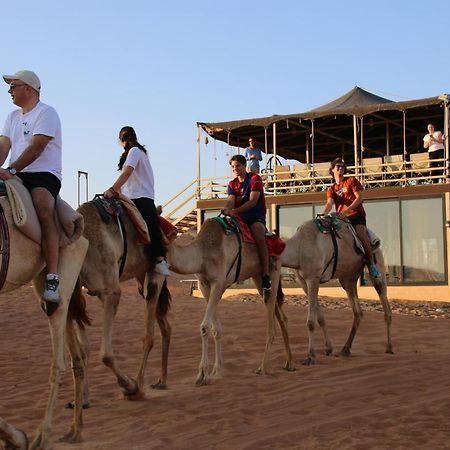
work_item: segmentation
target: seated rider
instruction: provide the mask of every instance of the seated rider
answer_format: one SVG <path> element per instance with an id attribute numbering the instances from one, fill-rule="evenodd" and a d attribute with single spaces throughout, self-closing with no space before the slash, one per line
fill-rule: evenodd
<path id="1" fill-rule="evenodd" d="M 228 185 L 228 197 L 226 205 L 224 209 L 224 213 L 233 216 L 237 216 L 249 226 L 255 241 L 262 269 L 262 290 L 271 290 L 271 282 L 269 274 L 269 256 L 265 238 L 266 227 L 265 225 L 266 211 L 263 184 L 260 176 L 250 172 L 246 172 L 246 158 L 242 155 L 234 155 L 229 162 L 233 172 L 237 176 Z"/>
<path id="2" fill-rule="evenodd" d="M 348 220 L 353 226 L 357 235 L 363 246 L 368 262 L 369 272 L 372 277 L 377 278 L 381 276 L 375 264 L 371 245 L 367 231 L 366 224 L 366 214 L 363 205 L 363 188 L 359 181 L 353 176 L 344 178 L 344 175 L 347 170 L 345 162 L 340 158 L 335 158 L 331 163 L 329 172 L 334 178 L 334 183 L 327 189 L 327 202 L 323 211 L 323 215 L 328 215 L 334 205 L 339 218 Z"/>

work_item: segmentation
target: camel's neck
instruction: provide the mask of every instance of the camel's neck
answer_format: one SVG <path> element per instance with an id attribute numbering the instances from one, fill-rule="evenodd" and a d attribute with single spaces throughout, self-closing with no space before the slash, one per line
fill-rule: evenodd
<path id="1" fill-rule="evenodd" d="M 200 273 L 202 265 L 203 259 L 199 246 L 196 240 L 194 240 L 186 245 L 180 246 L 175 240 L 168 248 L 167 258 L 172 270 L 175 272 L 182 274 L 191 274 Z"/>

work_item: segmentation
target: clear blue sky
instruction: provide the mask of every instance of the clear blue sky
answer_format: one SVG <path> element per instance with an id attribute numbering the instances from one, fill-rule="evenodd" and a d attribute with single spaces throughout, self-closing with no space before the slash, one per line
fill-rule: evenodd
<path id="1" fill-rule="evenodd" d="M 42 82 L 42 100 L 56 108 L 63 122 L 63 198 L 76 207 L 78 169 L 89 172 L 90 196 L 109 187 L 117 175 L 116 164 L 121 151 L 117 141 L 118 130 L 124 125 L 134 125 L 141 143 L 147 145 L 156 178 L 156 203 L 162 203 L 196 177 L 196 121 L 222 121 L 305 111 L 340 96 L 356 85 L 393 100 L 402 100 L 434 96 L 450 91 L 450 71 L 448 33 L 450 1 L 378 0 L 373 2 L 337 0 L 307 2 L 299 0 L 269 1 L 264 0 L 215 2 L 211 1 L 87 1 L 67 2 L 44 0 L 34 2 L 26 1 L 3 6 L 0 40 L 2 44 L 1 73 L 12 73 L 21 69 L 35 70 Z M 202 147 L 202 176 L 226 175 L 228 171 L 224 146 L 218 143 L 215 150 L 218 159 L 214 163 L 214 147 L 211 141 L 208 147 Z M 13 106 L 5 86 L 0 92 L 0 126 Z"/>

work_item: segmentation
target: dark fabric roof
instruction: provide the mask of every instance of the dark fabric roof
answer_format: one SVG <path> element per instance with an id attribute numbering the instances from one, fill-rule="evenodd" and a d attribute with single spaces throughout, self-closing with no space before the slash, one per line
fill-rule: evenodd
<path id="1" fill-rule="evenodd" d="M 272 146 L 273 138 L 272 124 L 276 123 L 277 131 L 277 154 L 288 159 L 294 159 L 304 162 L 307 148 L 311 148 L 312 119 L 314 122 L 314 161 L 330 161 L 335 155 L 347 156 L 347 162 L 353 158 L 353 115 L 362 118 L 363 142 L 368 156 L 385 155 L 388 144 L 391 154 L 403 153 L 403 112 L 406 112 L 406 138 L 408 151 L 418 151 L 422 144 L 422 138 L 426 131 L 426 124 L 433 121 L 438 129 L 443 129 L 443 105 L 449 102 L 449 96 L 445 94 L 440 96 L 408 101 L 397 102 L 378 96 L 356 86 L 346 94 L 326 104 L 306 112 L 286 115 L 275 115 L 259 118 L 214 123 L 198 122 L 197 124 L 207 133 L 216 139 L 237 147 L 246 147 L 250 136 L 258 140 L 260 148 L 269 153 L 273 152 Z M 265 138 L 265 129 L 267 133 L 267 149 L 264 148 Z M 385 139 L 389 133 L 389 143 Z"/>

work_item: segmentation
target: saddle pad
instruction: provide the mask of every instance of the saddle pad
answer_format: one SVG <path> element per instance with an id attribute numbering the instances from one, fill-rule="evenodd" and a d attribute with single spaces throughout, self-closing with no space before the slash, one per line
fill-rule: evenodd
<path id="1" fill-rule="evenodd" d="M 41 228 L 39 222 L 29 191 L 24 187 L 19 177 L 15 177 L 5 181 L 6 188 L 14 223 L 21 232 L 34 241 L 40 244 L 42 236 Z M 58 196 L 56 200 L 55 208 L 56 214 L 56 221 L 58 229 L 60 246 L 68 245 L 78 239 L 82 234 L 84 227 L 84 217 Z"/>
<path id="2" fill-rule="evenodd" d="M 321 233 L 329 233 L 332 231 L 338 231 L 342 226 L 341 221 L 336 217 L 338 216 L 326 216 L 324 217 L 318 217 L 314 219 L 313 220 L 313 221 Z"/>
<path id="3" fill-rule="evenodd" d="M 349 223 L 347 225 L 353 237 L 355 246 L 358 251 L 363 255 L 365 255 L 365 252 L 361 242 L 357 236 L 356 232 L 353 226 Z M 370 242 L 373 250 L 374 250 L 380 246 L 381 244 L 380 238 L 371 230 L 367 228 L 369 239 Z"/>

